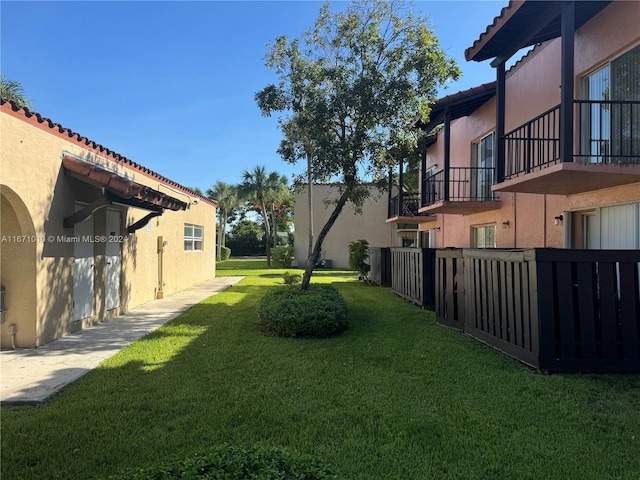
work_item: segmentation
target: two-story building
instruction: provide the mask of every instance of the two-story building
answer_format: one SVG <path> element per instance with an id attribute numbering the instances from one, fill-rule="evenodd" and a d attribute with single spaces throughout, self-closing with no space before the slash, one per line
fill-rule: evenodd
<path id="1" fill-rule="evenodd" d="M 430 138 L 422 166 L 419 212 L 436 214 L 427 220 L 418 217 L 422 246 L 500 248 L 553 247 L 611 249 L 640 249 L 640 28 L 640 3 L 625 1 L 527 1 L 511 1 L 465 53 L 469 61 L 491 61 L 496 70 L 497 81 L 445 97 L 433 105 L 430 122 L 420 126 L 429 132 L 442 125 Z M 504 62 L 527 46 L 532 49 L 506 72 Z"/>

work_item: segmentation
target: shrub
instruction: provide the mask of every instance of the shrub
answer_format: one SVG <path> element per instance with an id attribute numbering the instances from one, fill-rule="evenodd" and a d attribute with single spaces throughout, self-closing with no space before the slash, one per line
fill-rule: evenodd
<path id="1" fill-rule="evenodd" d="M 274 262 L 275 262 L 283 267 L 287 268 L 291 267 L 293 256 L 294 258 L 294 248 L 290 246 L 282 246 L 273 249 L 272 254 Z"/>
<path id="2" fill-rule="evenodd" d="M 284 280 L 284 283 L 288 285 L 296 285 L 301 283 L 302 277 L 300 274 L 292 274 L 288 272 L 284 272 L 282 275 Z"/>
<path id="3" fill-rule="evenodd" d="M 228 260 L 230 256 L 231 252 L 231 249 L 225 246 L 220 246 L 220 255 L 218 260 L 221 261 Z"/>
<path id="4" fill-rule="evenodd" d="M 357 271 L 361 279 L 366 279 L 367 275 L 370 270 L 370 265 L 366 263 L 369 257 L 368 242 L 363 239 L 349 242 L 348 248 L 349 254 L 349 262 L 350 268 Z"/>
<path id="5" fill-rule="evenodd" d="M 327 465 L 307 455 L 291 452 L 281 448 L 240 448 L 223 445 L 206 452 L 195 454 L 185 458 L 176 457 L 167 461 L 148 468 L 133 470 L 109 477 L 110 480 L 149 480 L 196 479 L 242 480 L 251 478 L 260 480 L 293 479 L 317 480 L 338 478 Z"/>
<path id="6" fill-rule="evenodd" d="M 259 305 L 258 312 L 258 326 L 263 333 L 284 337 L 326 337 L 336 335 L 349 327 L 349 320 L 347 314 L 347 304 L 334 286 L 313 284 L 306 290 L 302 290 L 299 286 L 287 285 L 271 289 L 263 298 Z"/>

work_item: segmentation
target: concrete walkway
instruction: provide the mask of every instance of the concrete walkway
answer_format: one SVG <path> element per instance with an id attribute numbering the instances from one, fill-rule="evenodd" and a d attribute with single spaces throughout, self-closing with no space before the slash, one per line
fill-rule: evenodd
<path id="1" fill-rule="evenodd" d="M 62 338 L 35 349 L 23 349 L 0 351 L 0 402 L 7 404 L 41 403 L 68 384 L 77 379 L 136 340 L 154 331 L 197 303 L 239 282 L 244 277 L 219 277 L 197 285 L 167 298 L 151 301 L 120 316 Z"/>

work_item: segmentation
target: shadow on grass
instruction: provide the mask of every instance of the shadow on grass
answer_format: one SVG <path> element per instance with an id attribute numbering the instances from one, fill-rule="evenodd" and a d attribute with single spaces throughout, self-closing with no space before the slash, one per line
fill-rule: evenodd
<path id="1" fill-rule="evenodd" d="M 632 478 L 640 469 L 640 457 L 631 437 L 638 434 L 640 381 L 616 376 L 540 376 L 520 367 L 518 363 L 449 330 L 435 326 L 432 315 L 396 297 L 387 289 L 340 281 L 335 284 L 348 302 L 353 327 L 334 339 L 285 339 L 262 335 L 255 327 L 255 310 L 262 294 L 275 285 L 264 279 L 249 278 L 195 306 L 150 335 L 134 343 L 39 408 L 21 407 L 2 408 L 2 478 L 103 478 L 123 468 L 144 467 L 174 455 L 183 455 L 218 444 L 281 446 L 325 458 L 348 478 L 522 478 L 522 465 L 527 465 L 528 478 L 562 479 L 580 473 L 581 478 L 598 478 L 599 473 L 611 471 L 621 478 Z M 585 444 L 594 452 L 608 452 L 606 456 L 585 454 Z"/>

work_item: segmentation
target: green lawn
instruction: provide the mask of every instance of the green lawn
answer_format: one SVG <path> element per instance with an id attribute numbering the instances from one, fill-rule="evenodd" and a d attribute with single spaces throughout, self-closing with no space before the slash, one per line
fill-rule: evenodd
<path id="1" fill-rule="evenodd" d="M 256 304 L 269 287 L 283 282 L 276 271 L 251 270 L 251 265 L 227 260 L 218 266 L 219 275 L 252 274 L 235 286 L 199 304 L 153 334 L 133 344 L 41 406 L 2 407 L 2 479 L 101 478 L 125 467 L 144 467 L 174 454 L 182 455 L 223 443 L 241 446 L 283 447 L 327 460 L 346 479 L 594 479 L 640 479 L 640 375 L 539 375 L 501 354 L 461 334 L 435 324 L 432 312 L 419 309 L 396 297 L 389 289 L 361 285 L 342 272 L 322 271 L 313 281 L 334 282 L 350 305 L 352 328 L 338 338 L 317 340 L 282 339 L 260 335 L 254 326 Z"/>

